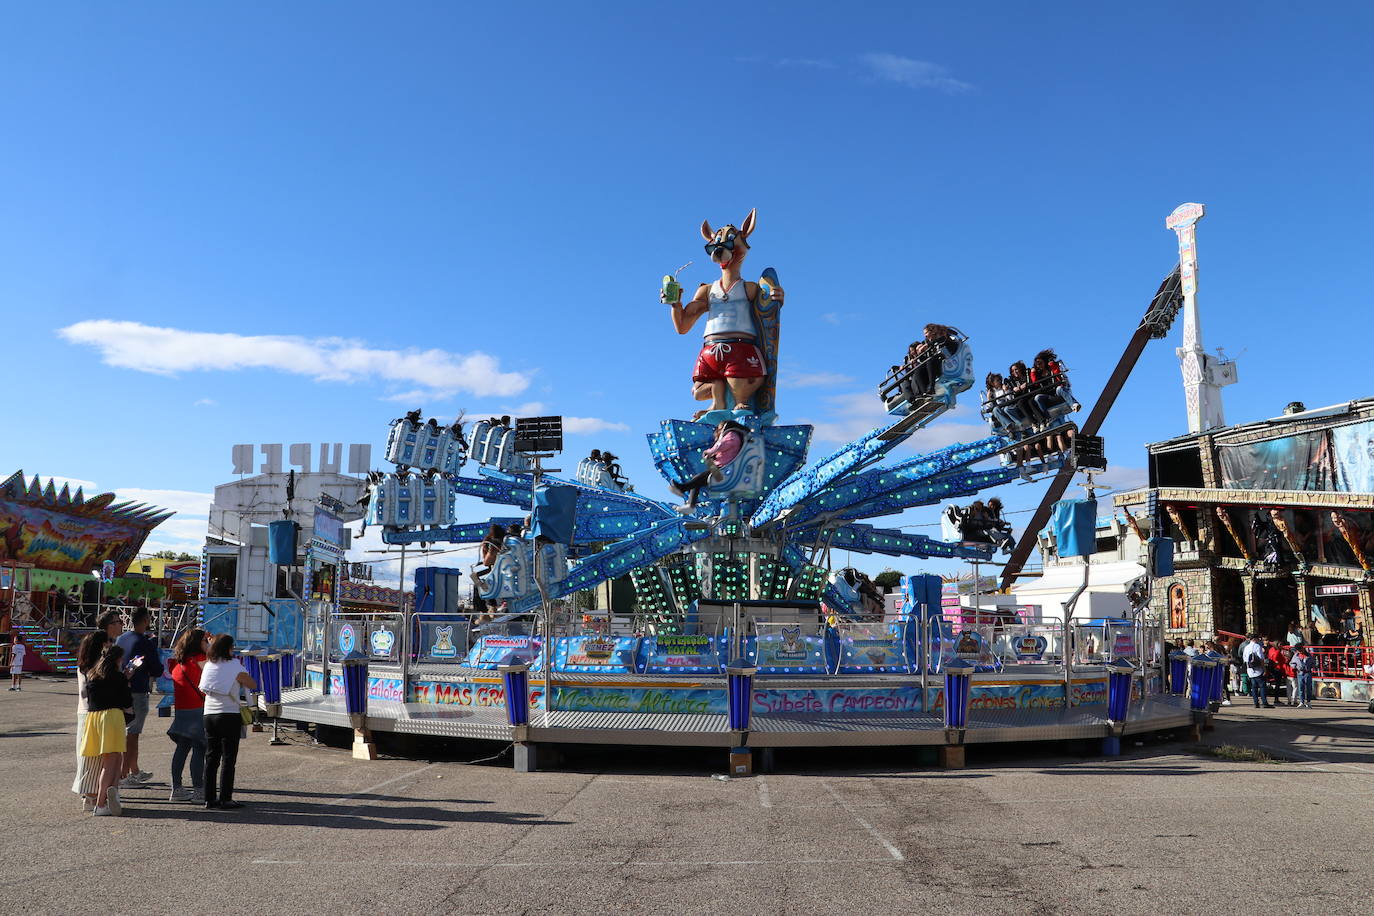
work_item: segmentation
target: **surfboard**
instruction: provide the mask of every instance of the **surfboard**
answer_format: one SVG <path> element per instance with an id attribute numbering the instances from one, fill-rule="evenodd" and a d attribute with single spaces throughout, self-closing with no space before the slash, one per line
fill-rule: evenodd
<path id="1" fill-rule="evenodd" d="M 766 379 L 754 396 L 754 413 L 761 418 L 763 425 L 771 425 L 775 417 L 776 383 L 777 379 L 781 304 L 771 299 L 772 289 L 780 287 L 776 271 L 771 267 L 764 269 L 758 282 L 756 298 L 751 305 L 758 340 L 768 368 Z"/>

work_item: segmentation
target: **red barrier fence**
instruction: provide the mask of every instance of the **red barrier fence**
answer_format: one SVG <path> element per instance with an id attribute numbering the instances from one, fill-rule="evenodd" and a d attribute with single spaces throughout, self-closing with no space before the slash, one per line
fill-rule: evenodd
<path id="1" fill-rule="evenodd" d="M 1374 647 L 1356 646 L 1352 647 L 1309 647 L 1315 663 L 1314 673 L 1316 677 L 1371 679 L 1371 669 L 1374 669 Z"/>

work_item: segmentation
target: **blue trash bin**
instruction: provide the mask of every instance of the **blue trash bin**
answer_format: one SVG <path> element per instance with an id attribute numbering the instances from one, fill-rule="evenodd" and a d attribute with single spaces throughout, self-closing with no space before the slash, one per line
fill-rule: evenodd
<path id="1" fill-rule="evenodd" d="M 757 672 L 757 667 L 739 666 L 727 666 L 726 671 L 728 678 L 729 704 L 728 710 L 729 730 L 738 732 L 747 731 L 750 725 L 752 702 L 752 680 Z"/>

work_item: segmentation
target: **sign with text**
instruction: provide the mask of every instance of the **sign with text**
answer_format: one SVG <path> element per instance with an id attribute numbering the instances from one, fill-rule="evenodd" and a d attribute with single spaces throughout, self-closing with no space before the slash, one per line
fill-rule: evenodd
<path id="1" fill-rule="evenodd" d="M 660 634 L 643 638 L 644 671 L 651 674 L 674 673 L 719 673 L 723 663 L 723 639 L 705 634 Z"/>
<path id="2" fill-rule="evenodd" d="M 284 472 L 282 443 L 267 444 L 237 444 L 232 447 L 231 457 L 234 474 L 279 474 Z M 318 463 L 312 467 L 312 452 L 315 447 L 309 443 L 293 443 L 285 451 L 292 469 L 305 474 L 315 471 L 326 473 L 341 473 L 343 444 L 339 443 L 318 445 Z M 371 470 L 371 444 L 349 444 L 348 449 L 348 474 L 364 474 Z M 260 451 L 263 460 L 260 466 L 256 460 Z"/>

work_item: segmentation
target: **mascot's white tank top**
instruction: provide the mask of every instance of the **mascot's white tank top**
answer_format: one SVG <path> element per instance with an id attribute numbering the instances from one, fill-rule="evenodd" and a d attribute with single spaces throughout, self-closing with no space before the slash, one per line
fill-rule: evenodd
<path id="1" fill-rule="evenodd" d="M 711 285 L 709 296 L 709 316 L 704 333 L 708 336 L 727 334 L 753 337 L 755 333 L 751 307 L 747 297 L 745 280 L 741 279 L 726 294 L 719 279 Z"/>

